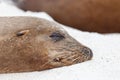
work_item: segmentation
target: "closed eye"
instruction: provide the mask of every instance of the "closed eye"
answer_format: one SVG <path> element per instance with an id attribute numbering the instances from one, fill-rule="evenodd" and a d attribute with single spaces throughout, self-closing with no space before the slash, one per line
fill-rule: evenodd
<path id="1" fill-rule="evenodd" d="M 53 39 L 52 40 L 56 41 L 54 42 L 59 41 L 65 38 L 61 33 L 57 32 L 53 32 L 49 37 Z"/>

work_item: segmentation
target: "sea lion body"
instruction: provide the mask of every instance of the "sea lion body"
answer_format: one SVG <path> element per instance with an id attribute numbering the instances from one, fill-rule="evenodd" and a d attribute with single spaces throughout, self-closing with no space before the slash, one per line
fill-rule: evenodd
<path id="1" fill-rule="evenodd" d="M 95 32 L 104 33 L 120 33 L 120 8 L 120 0 L 13 0 L 19 7 L 25 10 L 40 11 L 44 11 L 48 13 L 50 15 L 57 21 L 65 25 L 79 29 L 85 31 Z"/>
<path id="2" fill-rule="evenodd" d="M 78 63 L 89 60 L 92 58 L 92 52 L 90 49 L 83 45 L 78 42 L 70 36 L 67 33 L 64 29 L 63 29 L 57 24 L 53 22 L 48 21 L 40 18 L 28 17 L 0 17 L 0 73 L 22 72 L 34 71 L 38 71 L 48 69 L 57 67 L 70 65 L 73 64 Z"/>

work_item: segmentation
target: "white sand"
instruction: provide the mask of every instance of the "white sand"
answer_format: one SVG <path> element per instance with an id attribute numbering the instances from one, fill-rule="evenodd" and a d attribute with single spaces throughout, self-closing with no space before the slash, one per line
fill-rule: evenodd
<path id="1" fill-rule="evenodd" d="M 68 32 L 68 33 L 80 42 L 85 45 L 86 45 L 92 49 L 94 54 L 93 59 L 90 61 L 89 61 L 82 63 L 70 66 L 69 66 L 58 68 L 53 69 L 44 71 L 37 72 L 21 73 L 4 74 L 0 74 L 0 80 L 120 80 L 120 34 L 112 34 L 104 35 L 96 33 L 92 33 L 79 31 L 75 29 L 69 28 L 65 26 L 63 26 Z M 53 21 L 53 20 L 50 16 L 43 12 L 34 13 L 32 12 L 25 12 L 11 5 L 6 4 L 2 2 L 0 2 L 0 16 L 31 16 L 40 17 Z"/>

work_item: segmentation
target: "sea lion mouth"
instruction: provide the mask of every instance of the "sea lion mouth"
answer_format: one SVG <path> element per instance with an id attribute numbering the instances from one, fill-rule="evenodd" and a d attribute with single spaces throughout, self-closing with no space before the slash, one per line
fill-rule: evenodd
<path id="1" fill-rule="evenodd" d="M 82 50 L 82 53 L 80 50 L 79 53 L 74 52 L 69 54 L 65 53 L 64 53 L 54 56 L 54 58 L 48 59 L 50 60 L 41 66 L 44 67 L 47 65 L 50 65 L 52 69 L 54 67 L 68 66 L 70 65 L 79 63 L 90 60 L 92 58 L 93 54 L 91 50 L 92 49 L 90 49 L 86 47 L 85 46 Z"/>
<path id="2" fill-rule="evenodd" d="M 93 57 L 93 53 L 92 53 L 91 49 L 87 48 L 88 47 L 83 47 L 81 51 L 80 49 L 79 53 L 77 49 L 76 51 L 72 53 L 67 53 L 69 54 L 65 53 L 61 54 L 55 57 L 52 61 L 58 65 L 59 63 L 61 66 L 65 65 L 69 65 L 83 62 L 89 60 Z"/>

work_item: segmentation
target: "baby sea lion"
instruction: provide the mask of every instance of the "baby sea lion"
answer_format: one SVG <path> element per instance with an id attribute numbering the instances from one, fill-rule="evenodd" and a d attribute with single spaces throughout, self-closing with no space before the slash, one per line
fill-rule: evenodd
<path id="1" fill-rule="evenodd" d="M 28 17 L 0 17 L 0 73 L 4 73 L 23 72 L 37 71 L 44 70 L 58 67 L 65 66 L 66 66 L 82 62 L 86 61 L 91 59 L 93 54 L 91 50 L 85 46 L 81 44 L 74 39 L 63 29 L 57 24 L 53 22 L 48 21 L 40 18 Z"/>

